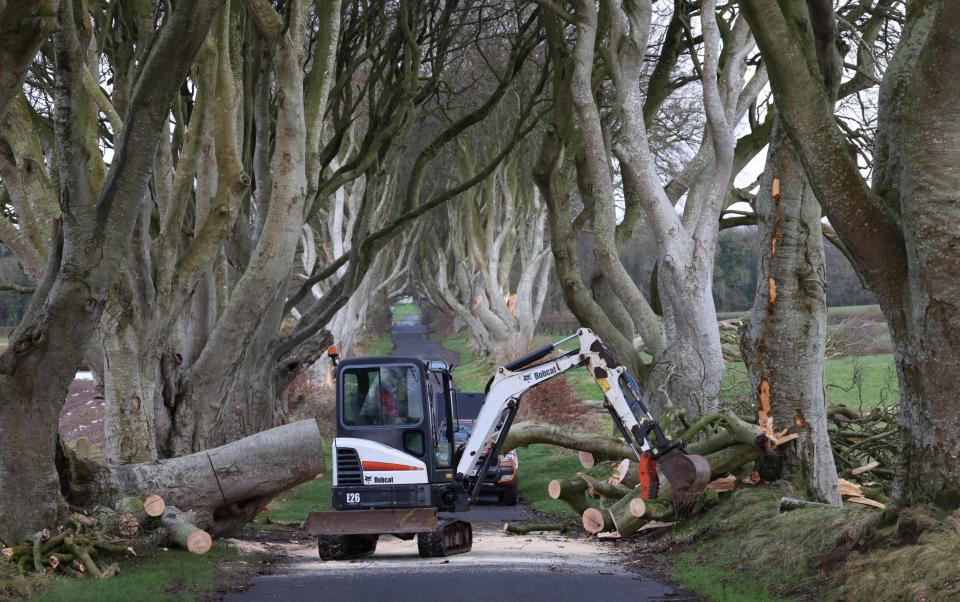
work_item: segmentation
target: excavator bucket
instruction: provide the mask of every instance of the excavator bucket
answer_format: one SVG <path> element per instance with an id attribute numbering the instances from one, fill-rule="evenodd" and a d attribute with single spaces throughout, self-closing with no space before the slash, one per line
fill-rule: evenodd
<path id="1" fill-rule="evenodd" d="M 711 469 L 705 457 L 699 455 L 687 454 L 678 447 L 660 456 L 657 462 L 664 476 L 671 485 L 673 490 L 673 500 L 675 512 L 678 517 L 686 516 L 691 512 L 699 496 L 703 492 L 710 480 L 711 474 Z"/>

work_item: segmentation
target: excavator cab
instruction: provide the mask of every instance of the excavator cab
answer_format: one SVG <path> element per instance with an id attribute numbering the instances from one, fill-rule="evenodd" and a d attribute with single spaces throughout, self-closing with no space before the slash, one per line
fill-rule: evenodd
<path id="1" fill-rule="evenodd" d="M 333 506 L 338 510 L 362 510 L 384 508 L 452 508 L 452 497 L 455 399 L 448 367 L 442 361 L 424 362 L 416 358 L 388 357 L 367 357 L 342 361 L 337 368 L 337 435 L 333 443 L 334 472 L 333 477 Z"/>

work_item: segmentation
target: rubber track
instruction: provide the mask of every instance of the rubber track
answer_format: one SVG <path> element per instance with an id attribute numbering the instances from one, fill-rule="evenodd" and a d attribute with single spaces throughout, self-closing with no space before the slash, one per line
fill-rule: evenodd
<path id="1" fill-rule="evenodd" d="M 469 522 L 458 520 L 441 522 L 434 532 L 417 534 L 419 555 L 424 558 L 442 557 L 469 552 L 472 548 L 472 527 Z M 458 535 L 465 539 L 465 543 L 458 545 L 453 545 L 451 541 Z"/>

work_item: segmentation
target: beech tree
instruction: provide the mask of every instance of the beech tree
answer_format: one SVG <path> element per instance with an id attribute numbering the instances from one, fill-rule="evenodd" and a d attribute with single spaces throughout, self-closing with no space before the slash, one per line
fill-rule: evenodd
<path id="1" fill-rule="evenodd" d="M 956 49 L 959 16 L 957 3 L 942 1 L 912 3 L 907 10 L 899 46 L 881 80 L 872 185 L 862 177 L 855 155 L 835 117 L 830 85 L 842 64 L 836 47 L 837 17 L 829 2 L 801 2 L 771 3 L 748 0 L 741 3 L 771 75 L 771 84 L 781 117 L 814 192 L 870 289 L 876 294 L 890 328 L 901 391 L 900 452 L 894 491 L 895 502 L 909 504 L 936 501 L 955 507 L 960 498 L 957 431 L 960 421 L 955 401 L 958 390 L 960 321 L 956 302 L 960 261 L 956 259 L 955 224 L 958 208 L 954 198 L 960 176 L 952 156 L 960 138 L 957 119 L 957 78 L 960 62 Z"/>
<path id="2" fill-rule="evenodd" d="M 546 228 L 546 209 L 533 183 L 530 171 L 521 164 L 522 158 L 515 154 L 504 162 L 482 183 L 461 195 L 462 199 L 447 206 L 447 219 L 436 222 L 436 229 L 426 245 L 424 279 L 429 295 L 439 307 L 445 307 L 467 324 L 481 352 L 491 355 L 499 362 L 528 352 L 543 307 L 551 263 Z M 466 161 L 471 162 L 472 158 L 465 152 Z"/>
<path id="3" fill-rule="evenodd" d="M 535 175 L 550 211 L 551 239 L 558 275 L 568 305 L 581 322 L 593 328 L 640 377 L 652 405 L 662 410 L 667 399 L 694 416 L 716 410 L 723 362 L 711 286 L 719 218 L 733 177 L 762 146 L 747 140 L 740 149 L 734 131 L 767 81 L 762 67 L 747 78 L 752 41 L 745 21 L 727 10 L 718 13 L 713 3 L 705 3 L 700 12 L 701 45 L 668 28 L 654 66 L 645 65 L 653 13 L 652 1 L 601 2 L 602 12 L 594 2 L 573 2 L 573 14 L 553 2 L 544 16 L 554 71 L 555 113 L 542 145 Z M 698 151 L 669 183 L 660 176 L 648 135 L 652 119 L 670 92 L 690 81 L 689 77 L 675 78 L 673 72 L 682 51 L 687 50 L 701 86 L 707 119 Z M 618 253 L 642 219 L 657 241 L 657 266 L 652 297 L 647 299 L 625 269 Z M 583 279 L 577 256 L 575 231 L 588 220 L 593 224 L 596 260 L 613 294 L 595 299 Z M 564 166 L 575 170 L 577 190 L 585 209 L 572 217 Z M 623 218 L 617 223 L 614 166 L 622 174 Z M 632 344 L 635 330 L 653 357 L 651 364 L 644 363 Z M 678 2 L 673 17 L 682 31 L 692 9 Z M 682 214 L 674 207 L 681 197 L 686 197 Z M 607 103 L 613 108 L 609 113 L 601 108 Z M 642 82 L 647 67 L 652 75 Z M 575 33 L 572 47 L 566 40 Z"/>
<path id="4" fill-rule="evenodd" d="M 766 167 L 759 181 L 759 190 L 752 201 L 761 236 L 761 254 L 755 299 L 750 324 L 741 335 L 741 348 L 756 396 L 760 424 L 769 430 L 788 429 L 801 435 L 796 443 L 782 448 L 782 460 L 772 462 L 774 476 L 781 467 L 815 497 L 838 506 L 841 501 L 835 464 L 827 430 L 827 400 L 824 378 L 824 360 L 827 329 L 826 272 L 823 231 L 833 231 L 821 222 L 822 212 L 780 119 L 774 116 Z M 877 40 L 888 23 L 892 2 L 884 1 L 871 8 L 859 3 L 846 6 L 843 19 L 853 28 L 848 35 L 855 40 L 856 64 L 848 78 L 838 71 L 825 85 L 842 102 L 875 87 L 879 59 L 887 59 L 885 49 Z M 835 241 L 841 251 L 846 251 L 841 241 Z"/>
<path id="5" fill-rule="evenodd" d="M 122 267 L 125 249 L 135 227 L 153 163 L 153 155 L 163 134 L 170 103 L 192 64 L 220 2 L 200 1 L 181 4 L 171 13 L 163 15 L 163 25 L 143 59 L 126 107 L 126 126 L 117 137 L 114 157 L 98 192 L 87 164 L 87 107 L 90 100 L 82 86 L 86 70 L 85 43 L 89 42 L 86 15 L 75 13 L 73 2 L 60 2 L 57 17 L 58 32 L 53 36 L 55 80 L 53 135 L 61 220 L 46 222 L 52 244 L 26 316 L 10 338 L 10 346 L 0 357 L 0 435 L 9 446 L 0 463 L 0 534 L 11 541 L 36 524 L 56 524 L 65 507 L 55 462 L 59 411 L 83 353 L 106 304 L 109 292 Z M 17 98 L 24 92 L 5 90 L 4 94 Z"/>

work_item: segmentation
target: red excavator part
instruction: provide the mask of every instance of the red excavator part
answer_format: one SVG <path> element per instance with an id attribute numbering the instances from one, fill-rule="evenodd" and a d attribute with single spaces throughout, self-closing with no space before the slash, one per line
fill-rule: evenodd
<path id="1" fill-rule="evenodd" d="M 657 462 L 648 452 L 644 452 L 639 458 L 638 469 L 638 474 L 639 486 L 641 489 L 640 497 L 645 500 L 654 499 L 658 496 L 659 490 L 659 479 L 657 471 Z"/>

